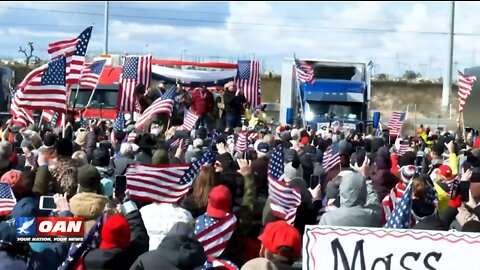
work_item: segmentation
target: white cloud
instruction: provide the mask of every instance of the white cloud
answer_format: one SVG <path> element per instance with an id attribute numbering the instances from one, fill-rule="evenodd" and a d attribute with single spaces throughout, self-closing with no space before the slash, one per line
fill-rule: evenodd
<path id="1" fill-rule="evenodd" d="M 225 20 L 224 24 L 173 25 L 173 21 L 168 23 L 160 20 L 146 20 L 131 18 L 112 17 L 110 23 L 109 48 L 116 52 L 144 52 L 146 44 L 156 57 L 179 57 L 181 50 L 186 48 L 188 56 L 197 56 L 219 55 L 236 59 L 254 54 L 258 58 L 265 61 L 269 70 L 274 69 L 279 70 L 281 60 L 285 57 L 291 57 L 294 53 L 303 58 L 325 58 L 349 61 L 364 61 L 373 60 L 380 65 L 380 72 L 395 73 L 398 67 L 417 69 L 427 63 L 438 69 L 438 75 L 443 68 L 448 36 L 435 34 L 423 34 L 417 32 L 447 32 L 448 28 L 449 9 L 448 3 L 374 2 L 354 2 L 344 3 L 322 2 L 229 2 L 226 14 L 204 16 L 205 20 Z M 4 28 L 4 35 L 8 35 L 10 40 L 0 41 L 0 45 L 9 44 L 17 37 L 20 43 L 30 38 L 41 47 L 46 47 L 47 41 L 69 38 L 77 34 L 77 27 L 48 29 L 21 27 Z M 154 11 L 166 9 L 185 9 L 188 14 L 199 15 L 194 12 L 200 5 L 196 2 L 161 2 L 131 2 L 121 4 L 111 3 L 111 12 L 126 13 L 126 7 L 152 9 L 147 15 L 151 17 L 165 17 L 168 13 Z M 64 24 L 67 17 L 70 25 L 85 25 L 95 21 L 97 25 L 93 35 L 89 51 L 100 51 L 103 46 L 103 18 L 78 14 L 51 13 L 49 19 L 50 24 Z M 479 4 L 457 3 L 456 31 L 463 33 L 476 33 L 480 27 L 480 23 L 477 19 L 480 9 Z M 480 55 L 480 36 L 457 35 L 455 39 L 455 60 L 462 66 L 472 63 L 472 54 Z M 47 9 L 60 6 L 58 2 L 22 2 L 20 6 Z M 99 13 L 98 9 L 87 10 L 88 4 L 78 4 L 82 11 Z M 1 7 L 16 5 L 8 2 L 2 2 L 0 6 L 0 14 L 6 10 Z M 61 9 L 73 8 L 76 6 L 63 3 Z M 31 19 L 36 23 L 44 23 L 44 17 L 37 19 Z M 26 23 L 24 19 L 16 23 Z M 121 10 L 115 10 L 116 5 Z"/>
<path id="2" fill-rule="evenodd" d="M 11 27 L 13 28 L 8 28 L 7 31 L 8 35 L 17 36 L 33 37 L 40 38 L 47 38 L 45 37 L 52 38 L 61 39 L 72 38 L 78 35 L 79 34 L 66 32 L 50 31 L 34 31 L 26 28 L 16 27 Z"/>

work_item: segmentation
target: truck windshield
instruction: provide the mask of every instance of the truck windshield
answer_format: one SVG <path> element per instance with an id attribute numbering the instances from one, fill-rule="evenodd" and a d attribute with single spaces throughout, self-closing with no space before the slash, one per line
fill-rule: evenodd
<path id="1" fill-rule="evenodd" d="M 356 119 L 354 120 L 360 119 L 362 110 L 362 103 L 330 103 L 310 101 L 308 103 L 310 111 L 316 116 L 327 117 L 333 114 L 334 119 Z"/>
<path id="2" fill-rule="evenodd" d="M 117 98 L 117 91 L 113 90 L 101 90 L 97 89 L 95 92 L 90 104 L 89 108 L 101 108 L 105 109 L 110 108 L 116 108 Z M 80 89 L 76 103 L 76 107 L 81 108 L 86 106 L 90 97 L 92 90 L 84 90 Z M 70 99 L 70 106 L 73 106 L 73 104 L 75 97 L 74 91 L 73 90 Z"/>

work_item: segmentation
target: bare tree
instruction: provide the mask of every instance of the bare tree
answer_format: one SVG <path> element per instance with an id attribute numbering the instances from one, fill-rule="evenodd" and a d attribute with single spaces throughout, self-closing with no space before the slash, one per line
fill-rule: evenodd
<path id="1" fill-rule="evenodd" d="M 29 67 L 30 63 L 30 59 L 31 61 L 32 57 L 36 65 L 38 65 L 40 61 L 40 58 L 37 56 L 33 54 L 34 50 L 33 42 L 28 42 L 28 49 L 23 49 L 22 49 L 21 45 L 18 52 L 23 53 L 25 56 L 26 62 L 25 60 L 26 67 Z M 28 50 L 28 53 L 27 51 Z"/>

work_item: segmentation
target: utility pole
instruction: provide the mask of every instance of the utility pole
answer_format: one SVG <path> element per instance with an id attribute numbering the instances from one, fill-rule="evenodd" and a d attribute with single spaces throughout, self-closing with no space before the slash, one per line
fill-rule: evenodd
<path id="1" fill-rule="evenodd" d="M 108 54 L 108 40 L 109 22 L 109 1 L 105 1 L 105 5 L 104 20 L 104 54 Z"/>
<path id="2" fill-rule="evenodd" d="M 455 2 L 451 1 L 450 27 L 449 31 L 448 56 L 447 69 L 445 75 L 443 79 L 442 100 L 442 106 L 446 111 L 450 103 L 451 95 L 452 78 L 453 58 L 454 35 L 455 8 Z"/>

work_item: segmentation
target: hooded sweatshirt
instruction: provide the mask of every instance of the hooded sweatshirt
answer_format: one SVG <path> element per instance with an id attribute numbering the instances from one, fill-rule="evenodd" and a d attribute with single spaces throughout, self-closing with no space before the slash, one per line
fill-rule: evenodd
<path id="1" fill-rule="evenodd" d="M 158 248 L 155 250 L 150 251 L 140 256 L 131 267 L 131 269 L 140 270 L 155 270 L 159 269 L 180 270 L 201 270 L 207 259 L 203 247 L 200 242 L 187 236 L 181 235 L 172 235 L 170 236 L 166 236 Z"/>
<path id="2" fill-rule="evenodd" d="M 381 208 L 379 204 L 374 204 L 365 206 L 367 198 L 367 186 L 365 181 L 361 175 L 355 172 L 345 174 L 341 177 L 339 189 L 340 195 L 340 207 L 332 210 L 324 214 L 321 218 L 319 225 L 338 226 L 369 227 L 379 227 L 381 224 Z"/>

